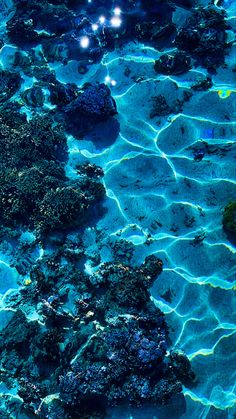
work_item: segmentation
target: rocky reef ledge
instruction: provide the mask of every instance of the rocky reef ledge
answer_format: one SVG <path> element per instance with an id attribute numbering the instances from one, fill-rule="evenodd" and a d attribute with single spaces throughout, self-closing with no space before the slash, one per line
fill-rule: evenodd
<path id="1" fill-rule="evenodd" d="M 12 296 L 9 302 L 13 310 L 11 319 L 0 335 L 1 361 L 1 379 L 9 390 L 17 391 L 17 397 L 5 396 L 6 404 L 22 417 L 59 418 L 97 418 L 108 417 L 106 413 L 107 408 L 125 403 L 138 407 L 149 404 L 159 406 L 170 402 L 173 397 L 177 395 L 181 398 L 182 382 L 191 381 L 195 378 L 186 356 L 179 350 L 170 351 L 167 357 L 168 332 L 163 313 L 150 301 L 149 288 L 162 271 L 162 261 L 153 255 L 147 257 L 139 267 L 133 267 L 120 263 L 105 263 L 92 275 L 85 275 L 73 261 L 71 243 L 67 243 L 58 252 L 38 260 L 31 269 L 28 285 Z M 78 251 L 74 250 L 78 262 Z"/>
<path id="2" fill-rule="evenodd" d="M 154 255 L 148 256 L 140 266 L 133 266 L 129 260 L 122 260 L 122 255 L 134 251 L 124 239 L 112 244 L 107 241 L 113 253 L 112 261 L 95 263 L 96 267 L 89 272 L 85 270 L 88 253 L 82 236 L 85 225 L 96 230 L 96 218 L 102 210 L 105 188 L 102 182 L 103 169 L 86 161 L 76 168 L 76 176 L 70 180 L 66 175 L 65 166 L 69 159 L 64 121 L 59 121 L 50 113 L 33 116 L 29 121 L 20 110 L 20 105 L 13 101 L 0 106 L 1 180 L 0 196 L 1 252 L 12 255 L 7 269 L 13 268 L 19 274 L 18 281 L 9 289 L 2 282 L 2 290 L 7 291 L 2 297 L 0 330 L 1 372 L 1 418 L 48 418 L 52 419 L 95 418 L 105 418 L 112 417 L 108 411 L 121 406 L 130 406 L 140 414 L 140 409 L 145 408 L 145 418 L 149 409 L 156 411 L 161 406 L 168 404 L 168 408 L 179 400 L 184 411 L 184 398 L 182 392 L 182 384 L 191 383 L 195 378 L 186 355 L 179 349 L 169 350 L 168 330 L 163 313 L 151 302 L 149 290 L 162 270 L 162 261 Z M 116 114 L 116 106 L 108 88 L 102 84 L 86 86 L 66 108 L 68 113 L 79 113 L 82 129 L 91 129 L 86 125 L 93 115 L 94 124 L 112 117 Z"/>

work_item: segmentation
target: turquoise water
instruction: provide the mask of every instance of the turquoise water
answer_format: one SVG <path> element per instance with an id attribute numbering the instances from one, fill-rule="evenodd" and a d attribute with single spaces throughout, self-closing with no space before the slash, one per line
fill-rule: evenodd
<path id="1" fill-rule="evenodd" d="M 91 256 L 100 251 L 103 262 L 110 260 L 110 254 L 105 243 L 107 238 L 123 238 L 136 245 L 132 263 L 138 263 L 151 253 L 163 259 L 164 271 L 152 287 L 152 300 L 165 314 L 169 326 L 172 345 L 182 348 L 190 359 L 197 378 L 196 384 L 191 388 L 183 387 L 187 406 L 183 419 L 214 418 L 234 418 L 236 413 L 236 386 L 235 381 L 236 349 L 235 248 L 222 228 L 222 215 L 225 205 L 235 198 L 236 168 L 235 164 L 236 105 L 236 87 L 231 70 L 235 63 L 236 52 L 234 44 L 226 58 L 227 68 L 220 68 L 212 77 L 213 85 L 208 91 L 195 91 L 191 98 L 184 102 L 179 113 L 161 117 L 149 117 L 153 107 L 153 97 L 162 94 L 170 106 L 178 99 L 182 100 L 184 91 L 188 92 L 193 84 L 205 78 L 208 72 L 203 68 L 197 67 L 180 76 L 157 75 L 154 69 L 154 62 L 164 52 L 172 52 L 175 48 L 162 51 L 134 42 L 105 55 L 101 62 L 90 67 L 88 72 L 83 76 L 76 71 L 78 63 L 74 60 L 63 66 L 60 62 L 50 64 L 60 82 L 73 82 L 80 86 L 87 82 L 105 82 L 110 88 L 117 105 L 120 130 L 118 138 L 104 146 L 104 137 L 109 135 L 109 127 L 98 130 L 80 140 L 68 135 L 69 159 L 67 174 L 69 178 L 76 178 L 75 166 L 88 158 L 90 162 L 102 167 L 105 173 L 103 181 L 106 190 L 105 213 L 95 226 L 105 236 L 98 248 L 93 231 L 88 226 L 82 238 L 87 245 L 87 254 Z M 27 277 L 20 277 L 15 268 L 11 268 L 12 250 L 4 241 L 1 245 L 0 271 L 4 279 L 1 289 L 1 328 L 7 323 L 11 310 L 8 306 L 8 299 Z M 0 52 L 0 60 L 3 69 L 10 69 L 14 46 L 7 44 Z M 235 29 L 236 20 L 234 2 L 224 3 L 231 25 Z M 201 161 L 194 160 L 194 150 L 207 144 L 208 150 Z M 21 91 L 31 86 L 34 80 L 25 76 Z M 40 258 L 44 251 L 36 247 L 32 260 Z M 37 312 L 28 312 L 29 319 L 37 319 Z M 88 261 L 86 268 L 88 273 L 93 272 L 93 266 Z M 180 18 L 178 9 L 175 16 L 176 22 Z M 2 6 L 7 8 L 10 4 L 2 2 Z M 233 34 L 230 30 L 227 37 L 232 38 Z"/>

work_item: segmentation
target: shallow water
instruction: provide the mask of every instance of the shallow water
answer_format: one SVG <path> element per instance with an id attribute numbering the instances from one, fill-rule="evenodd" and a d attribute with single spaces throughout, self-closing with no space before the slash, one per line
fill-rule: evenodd
<path id="1" fill-rule="evenodd" d="M 121 128 L 119 137 L 109 149 L 98 150 L 89 142 L 71 142 L 71 159 L 73 163 L 88 154 L 91 161 L 105 167 L 105 184 L 107 192 L 107 214 L 97 225 L 106 232 L 132 241 L 137 247 L 137 261 L 150 253 L 156 253 L 164 262 L 164 271 L 153 287 L 152 293 L 155 303 L 166 314 L 173 343 L 184 349 L 191 360 L 198 379 L 197 387 L 184 389 L 187 405 L 187 411 L 183 418 L 195 418 L 234 417 L 235 407 L 235 371 L 232 367 L 236 361 L 234 349 L 236 345 L 235 312 L 235 248 L 228 240 L 221 226 L 222 209 L 235 195 L 235 167 L 232 161 L 232 148 L 223 153 L 219 150 L 222 144 L 233 144 L 236 129 L 232 113 L 235 106 L 235 90 L 225 99 L 221 98 L 219 92 L 221 85 L 226 90 L 232 90 L 232 82 L 216 75 L 214 84 L 210 91 L 195 94 L 185 106 L 182 113 L 169 118 L 157 121 L 150 120 L 150 98 L 158 92 L 164 92 L 167 98 L 175 94 L 175 85 L 186 87 L 204 74 L 204 70 L 198 69 L 191 71 L 186 81 L 184 77 L 156 77 L 153 71 L 152 64 L 158 53 L 150 48 L 130 45 L 125 50 L 107 55 L 103 61 L 107 74 L 118 83 L 112 90 L 117 103 Z M 195 144 L 204 140 L 220 151 L 206 157 L 200 162 L 193 161 L 192 150 Z M 140 75 L 144 79 L 139 83 L 133 83 L 122 75 L 127 61 L 132 69 L 132 75 Z M 194 246 L 194 238 L 199 234 L 204 234 L 204 240 Z M 162 298 L 168 290 L 171 295 L 170 302 Z M 230 115 L 230 121 L 225 121 L 224 114 Z M 183 126 L 185 134 L 180 134 Z"/>
<path id="2" fill-rule="evenodd" d="M 104 182 L 107 192 L 107 214 L 97 225 L 107 233 L 130 240 L 136 245 L 137 261 L 150 253 L 156 253 L 164 262 L 164 271 L 154 286 L 152 292 L 155 303 L 166 314 L 173 343 L 185 350 L 198 377 L 198 385 L 192 389 L 184 388 L 187 405 L 187 411 L 183 418 L 197 418 L 234 417 L 235 407 L 235 370 L 231 368 L 236 363 L 235 294 L 235 248 L 228 240 L 221 226 L 222 209 L 235 195 L 235 166 L 232 160 L 232 150 L 236 129 L 233 113 L 236 97 L 235 87 L 224 73 L 215 76 L 213 86 L 209 91 L 196 93 L 184 107 L 183 112 L 172 117 L 155 120 L 149 118 L 151 97 L 163 92 L 166 98 L 172 98 L 176 93 L 176 84 L 180 93 L 182 87 L 186 88 L 206 73 L 200 68 L 190 71 L 187 76 L 157 77 L 153 70 L 153 60 L 158 56 L 158 52 L 143 45 L 129 45 L 124 50 L 109 54 L 103 60 L 103 67 L 97 70 L 97 80 L 102 81 L 105 73 L 118 83 L 111 90 L 118 106 L 118 118 L 121 127 L 119 137 L 112 146 L 99 150 L 90 142 L 71 141 L 71 163 L 78 161 L 84 156 L 89 156 L 91 161 L 105 168 Z M 220 151 L 206 157 L 200 162 L 193 161 L 193 147 L 205 140 Z M 204 241 L 195 246 L 193 241 L 197 234 L 204 234 Z M 131 75 L 128 79 L 123 74 L 127 63 L 131 69 Z M 159 297 L 170 290 L 171 302 Z M 230 96 L 224 100 L 221 90 L 231 90 Z M 130 78 L 141 76 L 143 81 L 134 84 Z M 229 151 L 221 152 L 220 147 L 228 143 Z M 66 69 L 62 68 L 61 80 L 66 80 Z M 185 134 L 180 134 L 183 126 Z M 224 118 L 226 113 L 230 120 Z"/>
<path id="3" fill-rule="evenodd" d="M 153 252 L 164 261 L 164 270 L 152 288 L 152 300 L 165 314 L 169 326 L 172 345 L 182 348 L 190 359 L 197 378 L 196 385 L 183 391 L 187 405 L 186 412 L 181 418 L 234 418 L 236 410 L 235 376 L 236 354 L 235 246 L 231 243 L 222 228 L 222 212 L 226 204 L 235 198 L 235 146 L 236 86 L 229 69 L 235 65 L 235 47 L 231 48 L 230 53 L 226 57 L 227 69 L 220 68 L 212 77 L 213 85 L 208 91 L 195 91 L 192 97 L 184 103 L 180 113 L 150 118 L 153 103 L 152 98 L 158 94 L 164 95 L 169 105 L 183 96 L 183 91 L 188 91 L 193 83 L 204 78 L 207 73 L 206 69 L 197 67 L 180 76 L 157 75 L 154 70 L 154 61 L 163 53 L 149 46 L 132 42 L 120 49 L 105 54 L 101 63 L 92 65 L 83 77 L 75 71 L 77 64 L 74 60 L 65 65 L 58 63 L 50 64 L 56 71 L 57 79 L 62 82 L 73 82 L 81 86 L 86 82 L 106 82 L 110 88 L 117 105 L 120 130 L 118 138 L 113 138 L 114 126 L 99 128 L 79 141 L 68 134 L 69 160 L 66 174 L 73 179 L 75 175 L 75 165 L 82 162 L 87 158 L 104 169 L 104 185 L 106 189 L 105 213 L 95 226 L 107 236 L 123 238 L 135 244 L 134 264 Z M 11 267 L 11 249 L 3 249 L 0 270 L 6 280 L 0 290 L 2 296 L 1 325 L 6 323 L 5 299 L 9 288 L 16 289 L 16 271 Z M 206 153 L 201 161 L 194 160 L 194 149 L 205 146 L 207 142 L 210 151 Z M 235 12 L 233 2 L 224 2 L 231 24 L 235 26 Z M 89 243 L 91 253 L 97 250 L 89 227 L 84 234 L 84 240 Z M 5 69 L 9 63 L 11 53 L 5 47 L 0 54 L 0 59 Z M 101 251 L 103 263 L 111 257 L 104 245 Z M 31 80 L 26 78 L 22 89 L 31 85 Z M 34 259 L 39 256 L 40 250 L 36 249 Z M 109 133 L 109 142 L 103 141 Z M 88 272 L 94 268 L 87 264 Z"/>

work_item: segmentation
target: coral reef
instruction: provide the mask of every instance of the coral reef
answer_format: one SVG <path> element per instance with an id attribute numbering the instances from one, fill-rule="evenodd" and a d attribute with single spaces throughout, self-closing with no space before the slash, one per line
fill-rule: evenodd
<path id="1" fill-rule="evenodd" d="M 65 112 L 67 127 L 69 129 L 75 125 L 77 132 L 86 133 L 98 123 L 104 121 L 117 114 L 116 104 L 114 99 L 112 98 L 110 90 L 105 84 L 101 83 L 99 84 L 88 84 L 84 86 L 82 91 L 81 91 L 76 99 L 68 104 L 65 108 Z"/>
<path id="2" fill-rule="evenodd" d="M 211 70 L 215 69 L 224 62 L 224 57 L 227 45 L 226 42 L 226 30 L 228 26 L 225 19 L 225 15 L 224 11 L 212 6 L 206 8 L 200 7 L 194 10 L 183 26 L 178 29 L 177 35 L 175 41 L 178 48 L 189 53 L 202 64 L 202 65 Z"/>
<path id="3" fill-rule="evenodd" d="M 102 177 L 104 174 L 103 170 L 101 167 L 94 165 L 96 164 L 85 163 L 82 165 L 76 165 L 77 173 L 82 176 L 86 176 L 90 178 L 94 178 L 96 179 Z"/>
<path id="4" fill-rule="evenodd" d="M 188 71 L 191 67 L 191 61 L 190 57 L 183 52 L 182 51 L 178 51 L 171 54 L 167 54 L 161 55 L 159 59 L 155 61 L 155 63 L 154 68 L 156 72 L 161 73 L 168 75 L 177 75 L 182 74 Z"/>
<path id="5" fill-rule="evenodd" d="M 230 233 L 234 239 L 235 241 L 236 237 L 236 202 L 231 202 L 224 208 L 223 217 L 223 226 L 226 232 Z"/>
<path id="6" fill-rule="evenodd" d="M 19 116 L 17 107 L 13 108 L 11 116 L 6 111 L 0 116 L 2 123 L 0 131 L 1 155 L 1 185 L 0 196 L 1 222 L 9 226 L 13 226 L 19 223 L 36 229 L 40 233 L 61 227 L 65 228 L 75 224 L 80 225 L 84 220 L 84 214 L 92 205 L 104 196 L 104 187 L 97 181 L 84 179 L 72 183 L 66 178 L 64 168 L 67 156 L 67 146 L 63 128 L 50 117 L 36 117 L 27 122 Z M 13 128 L 14 122 L 18 124 L 17 130 Z"/>
<path id="7" fill-rule="evenodd" d="M 142 403 L 165 404 L 176 394 L 180 394 L 182 387 L 178 376 L 192 378 L 190 365 L 185 355 L 172 352 L 170 359 L 166 358 L 168 331 L 163 315 L 150 300 L 148 289 L 162 270 L 162 261 L 154 256 L 147 257 L 141 266 L 134 268 L 129 265 L 108 263 L 101 266 L 99 270 L 91 276 L 83 274 L 63 250 L 38 260 L 31 271 L 31 284 L 19 290 L 19 299 L 15 299 L 15 312 L 8 324 L 0 333 L 0 346 L 2 353 L 2 368 L 9 373 L 2 379 L 8 387 L 15 379 L 19 386 L 19 395 L 23 401 L 21 407 L 21 413 L 44 417 L 45 412 L 50 412 L 51 417 L 56 417 L 56 412 L 62 412 L 63 417 L 75 417 L 79 414 L 82 419 L 92 415 L 105 418 L 107 407 L 126 402 L 139 407 Z M 41 321 L 28 321 L 24 312 L 29 302 L 31 307 L 35 307 Z M 62 265 L 62 258 L 67 259 L 67 264 Z M 70 309 L 68 312 L 68 300 L 70 300 Z M 49 396 L 59 393 L 59 397 Z"/>
<path id="8" fill-rule="evenodd" d="M 64 228 L 71 226 L 81 225 L 84 220 L 84 213 L 96 202 L 103 198 L 105 194 L 104 187 L 96 182 L 91 183 L 91 180 L 87 184 L 88 188 L 86 188 L 86 181 L 84 182 L 68 186 L 58 187 L 45 194 L 42 201 L 38 205 L 38 213 L 35 217 L 36 221 L 36 228 L 45 231 L 49 231 L 58 228 Z"/>
<path id="9" fill-rule="evenodd" d="M 19 74 L 13 73 L 6 71 L 0 70 L 0 103 L 4 102 L 14 95 L 19 88 L 22 80 Z"/>
<path id="10" fill-rule="evenodd" d="M 157 254 L 173 260 L 162 275 L 168 285 L 160 290 L 160 308 L 169 306 L 173 316 L 186 317 L 173 309 L 180 294 L 171 276 L 183 277 L 180 259 L 187 247 L 210 261 L 215 232 L 211 227 L 211 213 L 222 218 L 223 231 L 219 232 L 235 245 L 236 219 L 236 201 L 230 202 L 222 209 L 231 193 L 231 174 L 228 179 L 221 166 L 216 168 L 214 157 L 224 158 L 233 148 L 233 130 L 229 115 L 234 91 L 229 80 L 235 69 L 226 55 L 233 40 L 232 16 L 226 14 L 221 4 L 200 6 L 193 0 L 134 0 L 117 2 L 70 0 L 12 0 L 12 7 L 3 1 L 0 10 L 4 19 L 0 42 L 1 54 L 0 91 L 0 250 L 4 256 L 1 262 L 7 270 L 12 269 L 17 279 L 10 280 L 2 274 L 1 292 L 5 291 L 8 283 L 15 283 L 1 298 L 3 321 L 0 326 L 0 368 L 3 399 L 0 403 L 0 417 L 5 418 L 107 418 L 109 409 L 126 406 L 136 409 L 168 405 L 182 397 L 182 385 L 190 387 L 197 381 L 189 359 L 180 347 L 172 348 L 165 316 L 150 298 L 150 289 L 161 274 L 163 265 Z M 206 266 L 207 275 L 189 258 L 189 265 L 184 271 L 185 289 L 199 283 L 186 280 L 191 276 L 200 278 L 210 276 L 211 263 Z M 227 180 L 227 189 L 217 210 L 217 193 L 213 185 Z M 97 223 L 102 211 L 112 211 L 118 205 L 111 217 L 115 230 L 110 234 L 107 220 Z M 197 364 L 200 353 L 187 335 L 185 348 Z M 180 339 L 192 331 L 187 320 Z M 109 147 L 118 135 L 121 126 L 122 134 L 114 147 Z M 224 68 L 227 74 L 224 85 L 219 82 Z M 135 110 L 135 99 L 141 102 L 142 112 Z M 142 178 L 143 166 L 148 178 L 148 188 Z M 190 207 L 179 217 L 180 205 Z M 126 120 L 126 107 L 134 105 Z M 209 100 L 207 110 L 203 109 L 205 97 Z M 119 188 L 126 188 L 119 201 Z M 187 234 L 181 237 L 181 222 Z M 216 114 L 212 112 L 211 103 L 216 103 Z M 232 251 L 232 246 L 224 246 L 224 252 Z M 107 192 L 109 204 L 103 208 Z M 173 140 L 169 134 L 169 126 L 173 131 Z M 113 176 L 117 184 L 113 191 Z M 194 194 L 193 204 L 188 198 Z M 218 283 L 210 288 L 218 290 Z M 200 196 L 198 205 L 195 196 Z"/>
<path id="11" fill-rule="evenodd" d="M 153 107 L 150 114 L 150 118 L 154 118 L 156 116 L 164 116 L 168 115 L 173 112 L 172 111 L 171 107 L 168 105 L 166 100 L 164 96 L 163 95 L 159 95 L 153 98 Z"/>

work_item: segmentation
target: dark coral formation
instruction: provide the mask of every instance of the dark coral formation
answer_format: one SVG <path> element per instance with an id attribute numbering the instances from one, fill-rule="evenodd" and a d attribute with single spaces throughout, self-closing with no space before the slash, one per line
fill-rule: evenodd
<path id="1" fill-rule="evenodd" d="M 167 96 L 168 102 L 166 99 L 164 95 L 159 95 L 152 97 L 152 108 L 150 114 L 150 118 L 159 117 L 164 117 L 172 113 L 178 113 L 183 111 L 183 108 L 184 104 L 190 100 L 192 96 L 192 92 L 191 91 L 187 89 L 183 89 L 181 93 L 182 93 L 177 99 L 173 100 L 172 100 L 168 97 Z"/>
<path id="2" fill-rule="evenodd" d="M 170 353 L 170 358 L 172 363 L 172 367 L 177 377 L 180 381 L 186 385 L 192 385 L 196 378 L 194 372 L 192 371 L 190 362 L 185 353 L 180 349 L 174 348 L 176 349 L 171 350 Z"/>
<path id="3" fill-rule="evenodd" d="M 143 0 L 139 2 L 133 1 L 120 1 L 119 6 L 122 10 L 122 23 L 121 27 L 112 26 L 109 22 L 117 5 L 115 1 L 111 1 L 108 8 L 104 1 L 88 2 L 85 9 L 84 2 L 68 1 L 52 1 L 44 0 L 38 1 L 14 0 L 15 13 L 7 23 L 7 29 L 10 40 L 25 51 L 29 51 L 32 46 L 42 44 L 44 60 L 48 62 L 58 61 L 66 63 L 70 60 L 75 59 L 81 62 L 80 68 L 86 69 L 93 63 L 101 60 L 104 53 L 131 40 L 136 39 L 159 48 L 167 45 L 172 46 L 174 42 L 178 49 L 191 55 L 199 63 L 212 71 L 224 62 L 224 55 L 227 47 L 226 38 L 226 31 L 228 27 L 223 10 L 216 6 L 202 7 L 195 8 L 195 2 L 188 0 L 162 1 L 158 0 L 150 5 L 150 1 Z M 178 6 L 189 10 L 189 16 L 182 26 L 173 22 L 173 13 Z M 101 15 L 106 14 L 106 22 L 94 30 L 92 25 L 98 23 L 98 13 Z M 86 36 L 89 40 L 89 47 L 84 49 L 79 40 Z"/>
<path id="4" fill-rule="evenodd" d="M 176 27 L 171 21 L 160 26 L 160 22 L 158 20 L 156 21 L 143 22 L 136 24 L 135 29 L 136 35 L 139 40 L 150 43 L 151 42 L 154 46 L 159 48 L 164 45 L 168 45 L 168 42 L 172 42 L 176 33 Z"/>
<path id="5" fill-rule="evenodd" d="M 47 0 L 37 1 L 31 1 L 30 4 L 24 0 L 14 1 L 16 8 L 14 16 L 8 21 L 7 26 L 9 36 L 12 42 L 14 42 L 18 45 L 25 46 L 31 46 L 51 36 L 50 34 L 62 34 L 66 31 L 72 29 L 72 23 L 73 13 L 64 5 L 52 5 Z"/>
<path id="6" fill-rule="evenodd" d="M 87 85 L 79 92 L 74 85 L 67 85 L 57 82 L 53 73 L 47 78 L 48 72 L 43 68 L 39 71 L 35 68 L 39 82 L 21 96 L 29 109 L 43 107 L 43 87 L 47 86 L 56 107 L 55 112 L 46 111 L 27 120 L 19 105 L 13 101 L 3 104 L 0 110 L 1 175 L 0 202 L 2 235 L 15 247 L 13 265 L 21 275 L 28 276 L 21 287 L 8 297 L 8 303 L 12 309 L 7 326 L 0 331 L 0 339 L 2 380 L 9 389 L 17 385 L 18 403 L 10 407 L 14 414 L 26 417 L 54 418 L 105 417 L 107 408 L 126 403 L 137 406 L 147 403 L 158 405 L 170 402 L 172 397 L 181 393 L 182 385 L 172 367 L 170 358 L 166 357 L 168 342 L 168 331 L 163 314 L 150 300 L 149 289 L 162 269 L 162 262 L 156 256 L 149 256 L 139 268 L 129 265 L 135 248 L 124 240 L 109 243 L 114 261 L 105 263 L 92 275 L 85 274 L 86 250 L 80 236 L 86 223 L 98 216 L 97 205 L 102 199 L 105 191 L 101 181 L 103 174 L 102 168 L 87 162 L 76 167 L 77 177 L 72 180 L 67 177 L 65 171 L 68 155 L 63 110 L 72 115 L 85 131 L 89 130 L 91 117 L 94 124 L 106 121 L 116 113 L 116 105 L 107 86 L 100 84 Z M 28 242 L 17 243 L 25 230 L 34 231 L 33 239 Z M 32 257 L 40 243 L 44 256 Z M 17 235 L 12 233 L 19 229 Z"/>
<path id="7" fill-rule="evenodd" d="M 228 48 L 226 30 L 230 28 L 226 20 L 225 12 L 214 6 L 206 7 L 193 8 L 191 14 L 182 26 L 177 25 L 173 25 L 171 20 L 163 26 L 160 26 L 160 23 L 155 21 L 142 23 L 136 25 L 137 37 L 142 40 L 150 42 L 155 46 L 161 47 L 161 39 L 173 41 L 178 50 L 174 53 L 161 56 L 155 63 L 154 67 L 156 71 L 167 75 L 172 74 L 177 75 L 189 70 L 192 64 L 205 66 L 211 72 L 216 70 L 220 65 L 224 64 L 224 58 Z M 208 88 L 212 86 L 205 84 L 204 87 Z M 190 57 L 194 60 L 191 65 Z"/>
<path id="8" fill-rule="evenodd" d="M 236 239 L 236 202 L 234 201 L 225 206 L 223 214 L 223 226 L 224 230 L 228 233 L 230 239 L 231 238 L 234 242 Z"/>
<path id="9" fill-rule="evenodd" d="M 9 387 L 17 379 L 19 386 L 19 395 L 23 400 L 20 410 L 21 414 L 35 415 L 40 418 L 55 417 L 59 411 L 63 418 L 92 417 L 106 418 L 106 408 L 122 403 L 128 403 L 140 407 L 143 403 L 164 404 L 170 401 L 173 396 L 180 393 L 182 388 L 180 379 L 181 375 L 192 378 L 190 365 L 185 355 L 172 354 L 172 358 L 166 358 L 168 331 L 163 315 L 150 300 L 148 289 L 162 270 L 162 261 L 154 256 L 147 257 L 142 265 L 134 268 L 129 265 L 108 263 L 101 266 L 99 270 L 92 276 L 85 275 L 67 255 L 66 249 L 71 249 L 71 243 L 67 242 L 60 251 L 38 260 L 31 271 L 31 284 L 21 290 L 19 296 L 14 302 L 15 312 L 7 326 L 0 334 L 0 346 L 2 353 L 2 367 L 8 372 L 3 379 Z M 31 307 L 37 308 L 41 321 L 28 321 L 24 312 L 30 301 Z M 59 396 L 51 397 L 49 402 L 45 397 L 59 392 Z M 83 257 L 83 250 L 81 246 L 79 258 Z M 63 259 L 68 263 L 61 265 Z M 68 302 L 71 308 L 68 312 Z"/>
<path id="10" fill-rule="evenodd" d="M 153 105 L 152 109 L 150 113 L 150 118 L 154 118 L 156 116 L 164 116 L 168 115 L 173 112 L 172 111 L 171 107 L 168 105 L 166 100 L 164 96 L 163 95 L 159 95 L 153 98 Z"/>
<path id="11" fill-rule="evenodd" d="M 0 70 L 0 103 L 4 102 L 6 101 L 16 93 L 20 86 L 22 80 L 19 74 L 13 73 L 6 71 Z"/>
<path id="12" fill-rule="evenodd" d="M 104 196 L 104 188 L 97 180 L 79 179 L 73 182 L 66 178 L 64 168 L 67 157 L 67 149 L 66 138 L 62 126 L 54 122 L 51 117 L 36 117 L 28 122 L 15 111 L 9 118 L 6 107 L 1 118 L 2 124 L 0 130 L 1 156 L 1 164 L 0 168 L 1 176 L 0 204 L 1 214 L 1 223 L 11 227 L 20 223 L 31 228 L 36 228 L 40 233 L 58 228 L 66 228 L 71 226 L 80 225 L 84 222 L 84 216 L 87 210 Z"/>
<path id="13" fill-rule="evenodd" d="M 103 170 L 101 167 L 94 165 L 96 164 L 85 163 L 82 165 L 76 165 L 77 173 L 82 176 L 86 176 L 90 178 L 99 178 L 103 176 L 104 174 Z"/>
<path id="14" fill-rule="evenodd" d="M 207 90 L 211 88 L 213 84 L 211 79 L 210 77 L 206 77 L 205 79 L 198 81 L 191 86 L 191 89 L 197 91 L 203 91 Z"/>
<path id="15" fill-rule="evenodd" d="M 161 57 L 157 60 L 155 62 L 154 68 L 156 72 L 161 73 L 168 75 L 177 75 L 182 74 L 188 71 L 191 67 L 191 62 L 190 57 L 183 52 L 182 51 L 178 51 L 171 54 L 167 54 L 161 55 Z"/>
<path id="16" fill-rule="evenodd" d="M 175 42 L 178 47 L 184 51 L 190 53 L 193 57 L 197 59 L 200 64 L 212 70 L 216 68 L 224 62 L 224 55 L 227 47 L 226 40 L 226 30 L 228 26 L 225 20 L 225 12 L 212 6 L 207 8 L 203 7 L 195 9 L 192 14 L 182 27 L 178 31 Z"/>
<path id="17" fill-rule="evenodd" d="M 111 95 L 110 89 L 106 85 L 102 83 L 98 84 L 88 84 L 83 87 L 83 91 L 79 93 L 78 97 L 65 107 L 66 122 L 69 128 L 71 125 L 76 126 L 76 130 L 80 132 L 86 132 L 92 128 L 96 124 L 100 122 L 105 121 L 111 117 L 117 114 L 116 104 L 114 100 Z"/>
<path id="18" fill-rule="evenodd" d="M 90 207 L 93 204 L 104 196 L 105 192 L 101 184 L 89 181 L 89 183 L 83 182 L 77 182 L 73 184 L 69 184 L 68 186 L 64 185 L 48 192 L 44 196 L 42 201 L 38 206 L 38 213 L 35 217 L 36 221 L 36 227 L 44 231 L 50 231 L 57 228 L 62 228 L 79 225 L 82 225 L 85 213 Z"/>
<path id="19" fill-rule="evenodd" d="M 135 251 L 135 247 L 133 243 L 123 239 L 122 239 L 114 241 L 110 245 L 112 250 L 113 260 L 116 262 L 123 262 L 130 263 L 132 260 L 133 255 Z"/>

